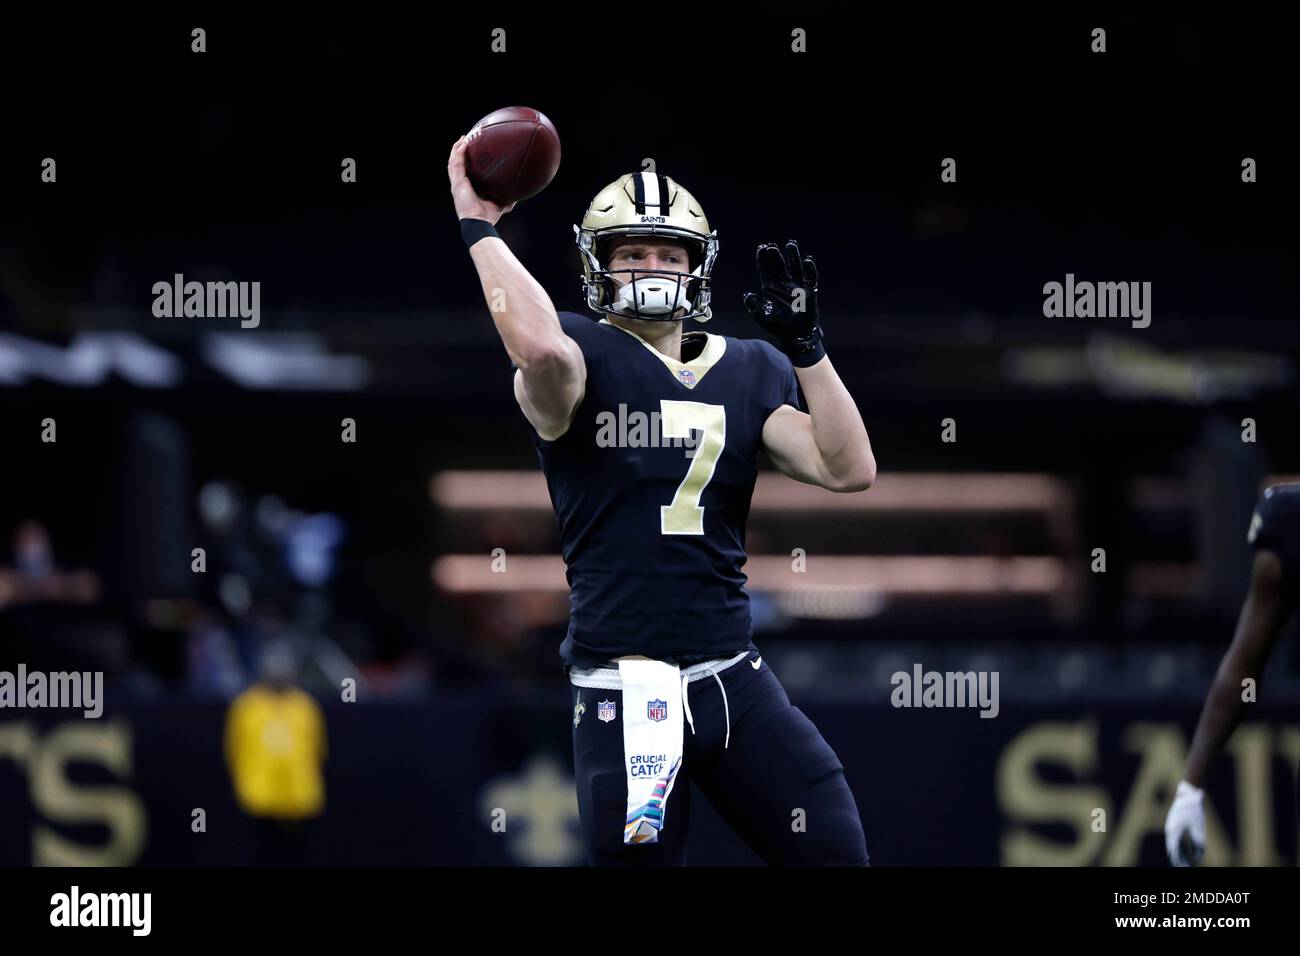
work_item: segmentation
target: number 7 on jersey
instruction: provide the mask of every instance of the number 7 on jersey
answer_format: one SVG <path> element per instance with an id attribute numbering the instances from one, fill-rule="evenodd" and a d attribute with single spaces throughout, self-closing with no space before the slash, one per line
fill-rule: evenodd
<path id="1" fill-rule="evenodd" d="M 661 533 L 703 535 L 704 508 L 699 504 L 704 491 L 714 474 L 715 468 L 725 445 L 726 431 L 725 407 L 690 401 L 661 400 L 661 431 L 664 438 L 689 438 L 692 430 L 702 431 L 702 438 L 695 449 L 685 476 L 677 489 L 671 504 L 661 507 Z"/>

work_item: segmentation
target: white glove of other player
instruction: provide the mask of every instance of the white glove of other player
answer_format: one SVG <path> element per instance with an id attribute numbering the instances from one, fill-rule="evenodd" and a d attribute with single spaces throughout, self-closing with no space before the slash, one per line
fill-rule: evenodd
<path id="1" fill-rule="evenodd" d="M 1204 856 L 1206 838 L 1206 825 L 1203 804 L 1203 790 L 1181 780 L 1165 823 L 1165 834 L 1166 846 L 1171 865 L 1183 867 L 1198 865 Z"/>

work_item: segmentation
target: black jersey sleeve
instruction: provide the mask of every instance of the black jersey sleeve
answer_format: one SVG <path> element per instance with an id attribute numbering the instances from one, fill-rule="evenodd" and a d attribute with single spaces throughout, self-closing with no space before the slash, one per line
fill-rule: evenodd
<path id="1" fill-rule="evenodd" d="M 1248 542 L 1253 549 L 1274 552 L 1281 564 L 1284 578 L 1292 587 L 1300 582 L 1300 484 L 1274 485 L 1266 490 L 1257 503 L 1247 535 Z"/>
<path id="2" fill-rule="evenodd" d="M 794 368 L 788 357 L 764 340 L 750 340 L 752 347 L 756 349 L 759 357 L 760 374 L 770 385 L 765 391 L 764 406 L 768 414 L 782 405 L 787 404 L 798 410 L 806 410 L 801 398 L 798 382 Z"/>

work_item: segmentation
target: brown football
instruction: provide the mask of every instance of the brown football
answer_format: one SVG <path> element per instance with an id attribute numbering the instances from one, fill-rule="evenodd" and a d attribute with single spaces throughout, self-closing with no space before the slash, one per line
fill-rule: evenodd
<path id="1" fill-rule="evenodd" d="M 561 152 L 558 135 L 552 122 L 541 112 L 527 107 L 507 107 L 490 113 L 477 122 L 467 135 L 466 168 L 471 183 L 478 195 L 504 206 L 533 197 L 549 184 L 558 170 Z"/>

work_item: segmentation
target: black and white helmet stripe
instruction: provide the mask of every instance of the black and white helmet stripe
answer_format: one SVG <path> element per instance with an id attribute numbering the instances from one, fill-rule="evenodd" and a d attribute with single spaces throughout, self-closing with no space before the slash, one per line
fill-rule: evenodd
<path id="1" fill-rule="evenodd" d="M 655 207 L 655 214 L 667 216 L 671 202 L 668 185 L 665 176 L 642 172 L 633 175 L 634 198 L 637 214 L 645 215 L 649 206 Z"/>

